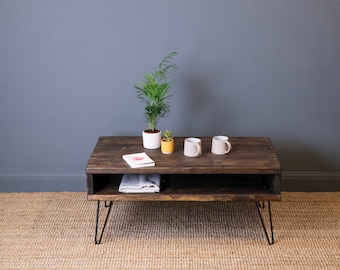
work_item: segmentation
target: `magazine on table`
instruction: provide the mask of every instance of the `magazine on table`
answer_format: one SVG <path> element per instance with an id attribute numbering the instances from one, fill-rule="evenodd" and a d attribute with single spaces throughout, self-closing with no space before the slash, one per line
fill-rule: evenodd
<path id="1" fill-rule="evenodd" d="M 155 166 L 155 161 L 150 158 L 145 152 L 140 152 L 142 153 L 138 153 L 126 154 L 122 156 L 123 160 L 130 165 L 130 167 L 134 168 L 147 167 L 151 166 Z"/>

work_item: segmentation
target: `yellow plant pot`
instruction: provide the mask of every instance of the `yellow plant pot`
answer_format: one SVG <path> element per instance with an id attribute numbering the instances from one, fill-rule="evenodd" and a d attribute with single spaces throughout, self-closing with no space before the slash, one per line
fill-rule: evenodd
<path id="1" fill-rule="evenodd" d="M 166 141 L 162 139 L 161 142 L 161 152 L 164 154 L 170 154 L 174 152 L 174 142 L 173 138 L 171 141 Z"/>

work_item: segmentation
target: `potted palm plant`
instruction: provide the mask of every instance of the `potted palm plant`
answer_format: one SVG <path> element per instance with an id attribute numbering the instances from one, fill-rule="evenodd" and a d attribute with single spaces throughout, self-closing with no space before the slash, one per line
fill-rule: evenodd
<path id="1" fill-rule="evenodd" d="M 164 130 L 166 131 L 163 134 L 163 136 L 161 142 L 161 152 L 164 154 L 170 154 L 174 152 L 174 138 L 170 135 L 172 135 L 172 132 L 168 130 Z"/>
<path id="2" fill-rule="evenodd" d="M 168 81 L 168 77 L 179 67 L 175 64 L 171 64 L 171 60 L 177 55 L 177 52 L 171 52 L 163 59 L 155 70 L 151 73 L 147 72 L 144 77 L 144 80 L 134 85 L 137 96 L 141 101 L 145 103 L 144 112 L 145 118 L 149 128 L 143 131 L 143 147 L 149 149 L 156 149 L 160 147 L 161 137 L 161 132 L 157 128 L 158 119 L 165 117 L 170 111 L 170 99 L 172 95 L 170 91 L 172 85 L 172 81 Z"/>

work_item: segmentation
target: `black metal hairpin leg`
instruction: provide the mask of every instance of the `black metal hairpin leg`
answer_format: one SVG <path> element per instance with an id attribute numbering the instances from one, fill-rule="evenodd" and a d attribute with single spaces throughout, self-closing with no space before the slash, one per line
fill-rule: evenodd
<path id="1" fill-rule="evenodd" d="M 100 244 L 102 239 L 103 235 L 107 222 L 109 215 L 111 211 L 112 206 L 112 202 L 111 200 L 107 206 L 107 203 L 105 200 L 105 207 L 108 208 L 104 223 L 103 227 L 100 234 L 99 241 L 98 238 L 98 228 L 100 208 L 100 201 L 98 201 L 97 204 L 96 225 L 95 232 L 95 244 Z"/>
<path id="2" fill-rule="evenodd" d="M 261 213 L 260 208 L 265 208 L 265 202 L 262 202 L 262 204 L 259 202 L 255 202 L 258 212 L 263 228 L 269 245 L 275 244 L 274 243 L 274 236 L 273 229 L 272 216 L 271 212 L 270 201 L 268 201 L 268 211 L 270 223 L 270 228 L 271 238 L 269 237 L 268 232 L 264 223 L 264 221 Z"/>
<path id="3" fill-rule="evenodd" d="M 263 201 L 261 205 L 261 202 L 256 202 L 258 206 L 258 207 L 263 208 L 265 208 L 265 202 Z"/>

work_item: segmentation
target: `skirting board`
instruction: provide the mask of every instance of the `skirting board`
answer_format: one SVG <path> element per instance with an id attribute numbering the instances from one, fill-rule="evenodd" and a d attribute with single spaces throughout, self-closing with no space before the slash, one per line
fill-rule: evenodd
<path id="1" fill-rule="evenodd" d="M 85 174 L 75 173 L 28 173 L 16 174 L 0 174 L 0 192 L 56 192 L 63 191 L 84 192 L 87 190 L 86 185 L 86 178 Z M 317 192 L 331 192 L 340 191 L 340 172 L 290 172 L 284 171 L 282 175 L 281 191 Z"/>
<path id="2" fill-rule="evenodd" d="M 75 173 L 29 173 L 23 174 L 0 174 L 0 192 L 58 192 L 65 191 L 80 192 L 84 192 L 87 190 L 86 183 L 86 177 L 85 173 L 81 174 Z"/>
<path id="3" fill-rule="evenodd" d="M 290 191 L 295 192 L 293 191 L 308 192 L 331 192 L 340 191 L 340 172 L 291 172 L 285 171 L 282 173 L 281 190 L 284 191 Z"/>

